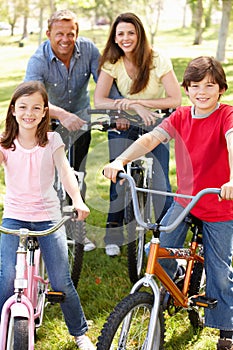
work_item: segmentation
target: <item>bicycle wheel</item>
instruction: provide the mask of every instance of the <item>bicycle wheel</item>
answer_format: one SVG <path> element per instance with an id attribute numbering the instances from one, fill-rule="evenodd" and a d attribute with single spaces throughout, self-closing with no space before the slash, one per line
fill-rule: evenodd
<path id="1" fill-rule="evenodd" d="M 75 221 L 69 220 L 65 222 L 66 231 L 68 248 L 69 256 L 70 271 L 72 280 L 75 287 L 76 288 L 77 288 L 81 273 L 83 260 L 84 248 L 84 239 L 86 234 L 85 231 L 85 222 L 83 221 Z"/>
<path id="2" fill-rule="evenodd" d="M 203 293 L 205 290 L 205 276 L 204 267 L 202 263 L 200 262 L 195 262 L 191 278 L 189 290 L 189 297 L 195 295 Z M 189 319 L 192 326 L 195 332 L 199 329 L 204 327 L 204 309 L 199 307 L 195 307 L 190 310 L 188 310 Z"/>
<path id="3" fill-rule="evenodd" d="M 144 247 L 145 243 L 145 231 L 142 227 L 138 227 L 135 219 L 134 214 L 131 193 L 129 189 L 127 192 L 126 199 L 125 220 L 127 235 L 127 247 L 128 267 L 128 271 L 130 280 L 133 284 L 140 279 L 144 275 L 145 259 Z M 145 205 L 145 194 L 141 192 L 136 193 L 138 197 L 139 207 L 141 212 L 143 216 Z M 137 188 L 142 186 L 143 177 L 142 173 L 137 173 L 133 175 Z"/>
<path id="4" fill-rule="evenodd" d="M 153 295 L 146 292 L 138 292 L 129 295 L 118 304 L 108 318 L 102 329 L 101 334 L 98 339 L 97 350 L 113 350 L 128 349 L 126 350 L 146 349 L 148 329 L 153 301 Z M 153 350 L 163 349 L 164 329 L 164 324 L 163 313 L 160 311 L 155 334 L 155 338 L 153 346 Z"/>
<path id="5" fill-rule="evenodd" d="M 27 350 L 28 348 L 29 339 L 28 324 L 28 319 L 23 317 L 17 317 L 13 318 L 10 318 L 8 326 L 7 339 L 7 343 L 6 350 Z"/>

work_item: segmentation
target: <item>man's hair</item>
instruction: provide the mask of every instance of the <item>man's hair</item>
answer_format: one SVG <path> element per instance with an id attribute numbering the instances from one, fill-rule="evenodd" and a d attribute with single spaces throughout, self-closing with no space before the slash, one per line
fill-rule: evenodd
<path id="1" fill-rule="evenodd" d="M 223 89 L 227 90 L 228 87 L 224 70 L 220 62 L 213 57 L 205 56 L 200 56 L 190 61 L 184 73 L 182 85 L 187 91 L 192 81 L 194 82 L 198 82 L 202 80 L 207 76 L 211 79 L 212 82 L 218 84 L 221 90 Z"/>
<path id="2" fill-rule="evenodd" d="M 69 10 L 65 9 L 66 10 L 61 10 L 54 12 L 48 20 L 48 30 L 50 31 L 54 22 L 61 21 L 63 20 L 68 21 L 73 20 L 77 27 L 77 35 L 79 31 L 79 29 L 78 20 L 76 14 Z"/>

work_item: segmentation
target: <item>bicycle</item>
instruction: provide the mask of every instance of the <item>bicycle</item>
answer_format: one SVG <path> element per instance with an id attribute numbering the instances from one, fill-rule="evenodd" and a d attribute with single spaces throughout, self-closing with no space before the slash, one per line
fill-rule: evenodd
<path id="1" fill-rule="evenodd" d="M 212 188 L 204 189 L 194 196 L 183 195 L 179 194 L 169 194 L 173 196 L 180 196 L 184 198 L 189 198 L 190 202 L 172 224 L 165 226 L 155 223 L 146 223 L 141 216 L 134 182 L 131 176 L 121 172 L 118 177 L 125 179 L 129 182 L 132 194 L 135 216 L 138 224 L 148 230 L 152 230 L 153 236 L 151 240 L 145 276 L 135 283 L 130 292 L 130 294 L 120 301 L 108 318 L 102 329 L 101 334 L 98 339 L 97 350 L 132 349 L 154 350 L 163 349 L 164 339 L 164 316 L 163 311 L 166 309 L 170 310 L 175 308 L 177 311 L 182 308 L 189 311 L 189 317 L 191 324 L 195 327 L 201 327 L 203 323 L 202 317 L 199 313 L 199 308 L 214 308 L 217 304 L 217 300 L 208 298 L 204 294 L 202 280 L 204 261 L 202 246 L 199 241 L 199 237 L 201 232 L 201 227 L 199 221 L 190 219 L 189 213 L 201 197 L 207 194 L 220 194 L 220 189 Z M 177 249 L 160 247 L 160 232 L 171 232 L 185 219 L 191 225 L 193 233 L 191 241 L 190 247 Z M 159 259 L 167 259 L 180 259 L 186 262 L 185 272 L 183 278 L 173 281 L 158 262 Z M 160 282 L 168 293 L 164 297 L 160 302 Z M 168 195 L 168 193 L 154 190 L 151 192 L 163 195 Z M 148 291 L 143 291 L 145 287 Z"/>
<path id="2" fill-rule="evenodd" d="M 49 290 L 49 281 L 46 277 L 44 264 L 38 242 L 37 237 L 45 236 L 53 233 L 70 219 L 70 215 L 62 218 L 59 222 L 47 230 L 41 231 L 33 231 L 23 228 L 16 230 L 8 229 L 0 226 L 1 233 L 17 235 L 19 238 L 18 248 L 16 252 L 16 275 L 14 283 L 14 294 L 6 300 L 3 306 L 1 317 L 0 332 L 0 350 L 33 350 L 35 342 L 36 329 L 40 327 L 43 320 L 45 304 L 46 300 L 51 303 L 62 302 L 65 297 L 64 293 L 59 291 L 55 292 Z"/>
<path id="3" fill-rule="evenodd" d="M 144 251 L 144 246 L 146 239 L 146 230 L 138 224 L 135 219 L 131 197 L 131 192 L 129 187 L 126 183 L 125 188 L 124 223 L 127 235 L 127 240 L 126 242 L 127 250 L 128 272 L 130 281 L 134 284 L 144 273 L 146 255 Z M 145 221 L 151 222 L 152 212 L 152 197 L 150 192 L 146 193 L 143 189 L 152 189 L 152 174 L 153 158 L 149 157 L 142 157 L 127 164 L 126 172 L 132 176 L 138 188 L 137 194 L 141 213 L 143 216 Z M 120 118 L 124 118 L 134 125 L 138 127 L 138 136 L 142 135 L 145 131 L 146 128 L 142 120 L 139 116 L 130 114 L 125 111 L 120 110 L 100 109 L 92 109 L 88 110 L 88 114 L 100 114 L 104 116 L 102 120 L 101 131 L 107 131 L 112 128 L 116 128 L 117 120 Z M 159 119 L 169 115 L 174 110 L 170 109 L 164 110 L 156 110 Z M 92 125 L 99 125 L 101 120 L 102 119 L 97 119 Z"/>

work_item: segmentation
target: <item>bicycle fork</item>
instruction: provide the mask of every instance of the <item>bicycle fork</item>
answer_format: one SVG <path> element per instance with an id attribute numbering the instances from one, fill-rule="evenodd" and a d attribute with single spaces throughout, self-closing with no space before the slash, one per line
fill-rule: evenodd
<path id="1" fill-rule="evenodd" d="M 16 276 L 14 286 L 15 291 L 13 295 L 4 303 L 1 316 L 0 335 L 0 350 L 8 349 L 8 335 L 10 331 L 10 327 L 14 327 L 14 320 L 16 317 L 20 317 L 28 319 L 28 350 L 34 350 L 34 310 L 32 305 L 30 301 L 22 292 L 27 289 L 27 277 L 28 272 L 26 268 L 27 260 L 26 240 L 27 234 L 27 230 L 22 228 L 22 233 L 20 237 L 19 244 L 16 254 Z M 33 273 L 33 265 L 31 273 Z"/>

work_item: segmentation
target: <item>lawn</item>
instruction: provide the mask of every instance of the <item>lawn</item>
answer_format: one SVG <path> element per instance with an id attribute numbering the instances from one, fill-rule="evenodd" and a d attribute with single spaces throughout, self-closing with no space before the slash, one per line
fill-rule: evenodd
<path id="1" fill-rule="evenodd" d="M 104 254 L 103 243 L 104 229 L 108 205 L 108 189 L 109 183 L 101 174 L 102 167 L 108 160 L 108 147 L 106 134 L 95 131 L 92 135 L 92 141 L 88 157 L 87 176 L 87 196 L 86 201 L 91 209 L 91 214 L 87 221 L 88 236 L 92 238 L 97 244 L 98 248 L 94 251 L 84 254 L 84 265 L 78 290 L 84 310 L 90 326 L 89 334 L 92 340 L 96 342 L 103 324 L 108 314 L 122 297 L 126 296 L 131 287 L 127 272 L 127 260 L 124 246 L 121 256 L 111 259 Z M 35 35 L 31 35 L 23 47 L 19 47 L 18 42 L 19 38 L 7 38 L 0 35 L 0 62 L 2 74 L 0 78 L 0 118 L 3 122 L 10 97 L 16 85 L 22 81 L 24 76 L 27 60 L 35 50 L 37 45 L 37 39 Z M 200 55 L 215 55 L 216 41 L 216 29 L 206 33 L 202 46 L 192 46 L 193 33 L 187 29 L 183 30 L 179 29 L 176 31 L 159 33 L 157 44 L 160 48 L 167 51 L 172 58 L 175 71 L 180 82 L 184 69 L 190 59 Z M 186 313 L 181 313 L 174 317 L 167 317 L 166 350 L 172 350 L 176 348 L 180 350 L 212 350 L 216 348 L 217 331 L 207 328 L 195 335 L 190 327 Z M 59 306 L 48 305 L 45 312 L 44 323 L 38 332 L 36 350 L 70 350 L 76 348 L 71 338 L 68 334 Z M 233 60 L 232 51 L 229 46 L 227 53 L 228 63 L 223 64 L 228 78 L 229 90 L 221 101 L 233 104 L 233 76 L 232 72 Z M 99 30 L 81 33 L 93 38 L 101 49 L 106 35 L 106 29 L 97 29 Z M 175 165 L 173 155 L 171 154 L 171 168 L 170 173 L 172 182 L 175 187 Z M 2 169 L 0 173 L 1 185 L 1 193 L 5 194 Z M 92 81 L 89 88 L 93 95 L 94 85 Z M 189 102 L 183 94 L 183 105 Z"/>

